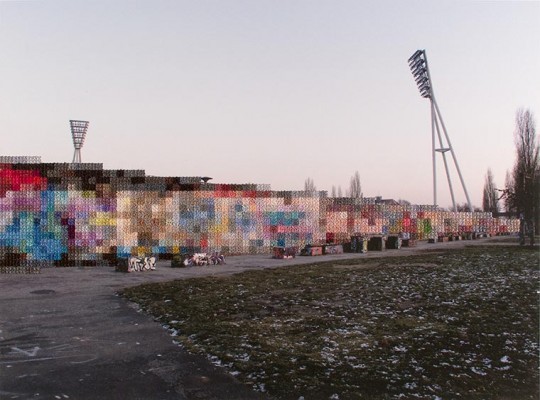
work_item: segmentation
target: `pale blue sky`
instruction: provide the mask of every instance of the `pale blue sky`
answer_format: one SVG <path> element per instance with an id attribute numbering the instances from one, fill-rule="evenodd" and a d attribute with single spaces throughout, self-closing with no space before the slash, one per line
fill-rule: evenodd
<path id="1" fill-rule="evenodd" d="M 91 1 L 0 1 L 0 121 L 1 155 L 41 155 L 44 162 L 71 162 L 73 152 L 68 119 L 90 120 L 90 126 L 82 154 L 83 162 L 99 162 L 109 169 L 145 169 L 148 175 L 185 176 L 211 175 L 216 183 L 268 183 L 276 190 L 299 190 L 310 176 L 319 190 L 330 190 L 333 184 L 345 190 L 354 171 L 359 170 L 364 195 L 406 199 L 418 204 L 432 203 L 431 127 L 429 101 L 420 97 L 406 61 L 416 49 L 426 49 L 435 93 L 473 203 L 480 206 L 485 172 L 490 166 L 500 187 L 514 160 L 513 130 L 516 108 L 527 107 L 540 119 L 540 1 L 343 1 L 291 0 Z M 451 202 L 439 158 L 439 205 L 448 206 Z M 466 201 L 453 171 L 457 202 Z"/>

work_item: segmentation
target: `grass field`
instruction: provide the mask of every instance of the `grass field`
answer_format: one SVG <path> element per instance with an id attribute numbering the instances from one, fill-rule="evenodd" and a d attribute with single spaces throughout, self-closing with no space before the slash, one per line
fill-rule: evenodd
<path id="1" fill-rule="evenodd" d="M 421 255 L 335 262 L 248 272 L 230 276 L 181 280 L 163 284 L 149 284 L 125 290 L 122 295 L 137 303 L 170 330 L 176 341 L 189 351 L 206 354 L 211 361 L 226 368 L 242 382 L 279 399 L 454 399 L 537 399 L 539 395 L 539 306 L 538 302 L 539 250 L 514 246 L 481 246 L 440 253 L 425 253 Z"/>

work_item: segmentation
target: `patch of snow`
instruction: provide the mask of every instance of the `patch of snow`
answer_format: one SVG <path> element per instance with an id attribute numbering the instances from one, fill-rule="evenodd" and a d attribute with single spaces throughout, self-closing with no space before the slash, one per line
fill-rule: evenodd
<path id="1" fill-rule="evenodd" d="M 478 375 L 483 376 L 487 375 L 487 373 L 482 370 L 475 367 L 471 367 L 471 371 Z"/>
<path id="2" fill-rule="evenodd" d="M 364 364 L 360 364 L 354 365 L 351 364 L 351 367 L 354 369 L 364 369 L 368 367 Z"/>
<path id="3" fill-rule="evenodd" d="M 395 346 L 393 349 L 394 351 L 404 353 L 408 351 L 409 350 L 405 347 L 400 345 L 401 346 Z"/>
<path id="4" fill-rule="evenodd" d="M 208 356 L 209 361 L 213 364 L 217 366 L 221 366 L 222 365 L 222 361 L 216 356 Z"/>
<path id="5" fill-rule="evenodd" d="M 414 382 L 408 382 L 404 384 L 404 387 L 407 389 L 411 390 L 417 388 L 417 384 Z"/>

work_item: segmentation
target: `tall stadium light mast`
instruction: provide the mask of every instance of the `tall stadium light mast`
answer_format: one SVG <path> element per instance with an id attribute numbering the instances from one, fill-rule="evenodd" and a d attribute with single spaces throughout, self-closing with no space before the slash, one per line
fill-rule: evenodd
<path id="1" fill-rule="evenodd" d="M 472 207 L 468 193 L 459 167 L 458 162 L 449 137 L 434 95 L 432 82 L 430 74 L 425 50 L 418 50 L 409 58 L 408 63 L 419 90 L 422 97 L 430 99 L 431 107 L 432 147 L 433 179 L 433 204 L 437 206 L 437 188 L 436 165 L 436 152 L 442 155 L 445 168 L 454 211 L 457 211 L 456 203 L 449 170 L 448 161 L 445 154 L 449 151 L 451 153 L 462 187 L 466 197 L 469 208 L 472 212 Z M 440 127 L 441 127 L 446 141 L 443 140 Z M 438 139 L 438 149 L 436 142 L 436 132 Z"/>
<path id="2" fill-rule="evenodd" d="M 75 149 L 72 163 L 81 163 L 81 149 L 83 145 L 89 123 L 88 121 L 70 120 L 71 132 L 73 140 L 74 147 Z"/>

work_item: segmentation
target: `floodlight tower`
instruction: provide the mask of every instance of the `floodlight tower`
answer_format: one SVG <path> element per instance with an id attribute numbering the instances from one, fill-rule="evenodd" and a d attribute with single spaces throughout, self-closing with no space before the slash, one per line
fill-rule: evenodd
<path id="1" fill-rule="evenodd" d="M 81 163 L 81 149 L 83 145 L 86 133 L 88 128 L 89 122 L 87 121 L 74 120 L 70 120 L 71 131 L 75 150 L 72 163 L 77 163 L 77 164 Z"/>
<path id="2" fill-rule="evenodd" d="M 466 197 L 469 208 L 472 211 L 471 203 L 458 163 L 456 156 L 450 141 L 449 137 L 433 92 L 433 85 L 431 79 L 425 50 L 418 50 L 409 58 L 408 63 L 419 90 L 422 97 L 430 99 L 431 107 L 432 147 L 433 179 L 433 204 L 437 206 L 437 190 L 436 167 L 436 154 L 438 151 L 442 155 L 447 177 L 449 188 L 451 194 L 454 211 L 458 211 L 457 210 L 446 154 L 449 150 L 450 151 L 463 189 Z M 442 128 L 446 142 L 444 142 L 439 125 L 439 121 Z M 439 146 L 437 149 L 435 132 L 437 134 Z"/>

